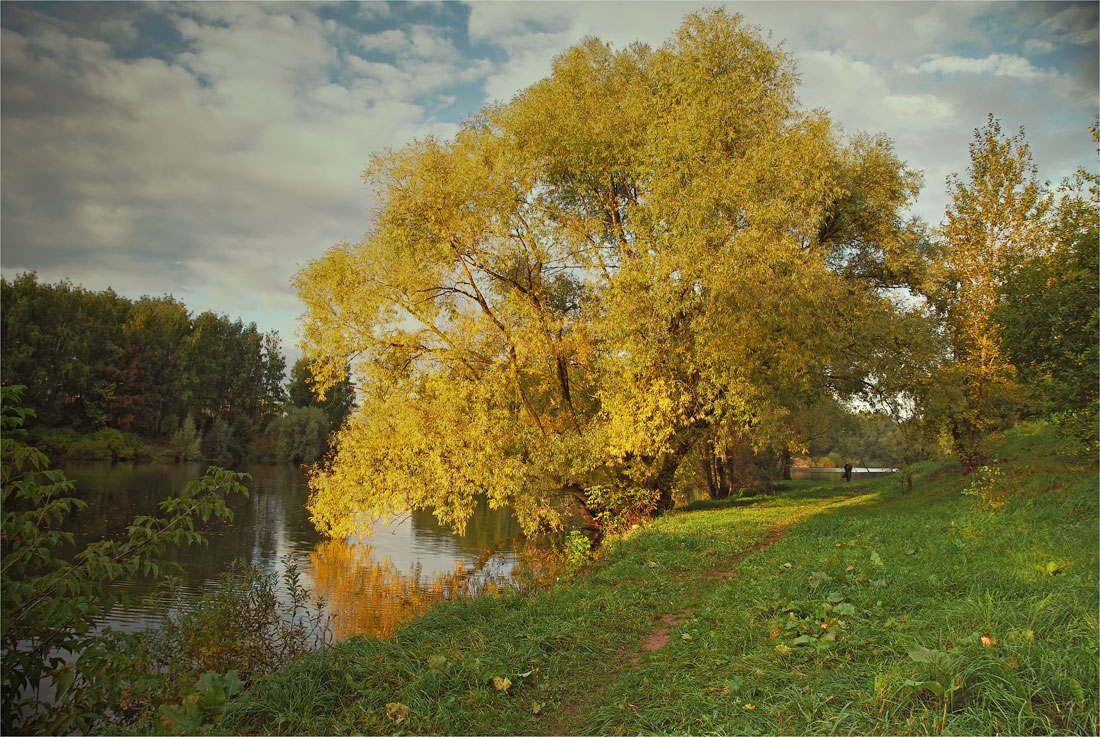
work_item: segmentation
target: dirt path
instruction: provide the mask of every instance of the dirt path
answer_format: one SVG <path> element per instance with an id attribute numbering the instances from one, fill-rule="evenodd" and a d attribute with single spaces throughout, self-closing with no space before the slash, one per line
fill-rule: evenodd
<path id="1" fill-rule="evenodd" d="M 670 640 L 670 631 L 686 622 L 694 613 L 694 608 L 686 608 L 679 611 L 658 616 L 656 624 L 644 638 L 624 645 L 605 664 L 607 675 L 604 684 L 612 684 L 624 669 L 633 669 L 639 667 L 646 654 L 666 646 Z M 706 571 L 699 580 L 699 586 L 693 598 L 707 595 L 722 582 L 728 581 L 734 576 L 736 568 L 747 558 L 770 546 L 780 539 L 791 525 L 806 510 L 797 510 L 787 519 L 771 528 L 765 538 L 731 559 L 721 569 Z M 585 707 L 595 702 L 603 692 L 603 688 L 578 695 L 558 711 L 558 719 L 546 724 L 546 734 L 557 735 L 584 734 Z"/>
<path id="2" fill-rule="evenodd" d="M 625 644 L 603 663 L 607 673 L 603 683 L 609 685 L 615 682 L 624 670 L 638 668 L 648 653 L 661 649 L 670 643 L 672 630 L 688 621 L 696 609 L 688 607 L 678 611 L 657 615 L 652 628 L 645 636 Z M 865 489 L 855 489 L 853 494 L 817 507 L 795 509 L 782 521 L 769 529 L 764 538 L 744 551 L 725 562 L 721 568 L 706 570 L 696 581 L 697 587 L 692 599 L 698 600 L 707 596 L 720 585 L 736 577 L 738 567 L 748 558 L 777 543 L 805 513 L 837 505 L 864 495 Z M 607 686 L 575 696 L 556 713 L 558 718 L 545 723 L 546 734 L 559 735 L 583 734 L 589 706 L 598 702 Z"/>

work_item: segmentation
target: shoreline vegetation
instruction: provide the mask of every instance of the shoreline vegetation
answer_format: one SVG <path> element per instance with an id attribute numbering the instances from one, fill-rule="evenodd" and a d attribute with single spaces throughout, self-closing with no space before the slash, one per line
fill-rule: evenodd
<path id="1" fill-rule="evenodd" d="M 1014 428 L 993 455 L 987 473 L 964 475 L 955 460 L 912 465 L 913 491 L 906 493 L 901 474 L 849 484 L 807 481 L 782 483 L 774 496 L 699 502 L 605 542 L 593 563 L 567 573 L 545 590 L 442 603 L 383 640 L 351 638 L 297 660 L 230 702 L 219 732 L 274 734 L 709 734 L 919 733 L 924 734 L 1095 734 L 1097 730 L 1097 509 L 1095 457 L 1041 422 Z"/>
<path id="2" fill-rule="evenodd" d="M 886 135 L 845 134 L 824 111 L 799 104 L 795 60 L 738 15 L 720 9 L 691 13 L 663 46 L 618 49 L 591 37 L 554 58 L 551 74 L 504 103 L 488 105 L 445 140 L 427 137 L 374 156 L 365 176 L 378 201 L 363 241 L 337 244 L 297 271 L 303 357 L 288 373 L 278 335 L 210 311 L 195 315 L 172 296 L 129 298 L 24 274 L 0 281 L 0 351 L 3 361 L 3 730 L 64 734 L 123 729 L 144 733 L 743 734 L 1096 734 L 1098 730 L 1098 511 L 1100 178 L 1092 161 L 1057 186 L 1040 179 L 1023 131 L 1004 131 L 993 113 L 974 133 L 964 173 L 948 176 L 945 216 L 937 226 L 910 215 L 923 183 Z M 249 475 L 222 470 L 249 457 L 310 465 L 308 513 L 319 534 L 340 540 L 359 531 L 363 517 L 421 510 L 460 534 L 479 503 L 512 510 L 523 533 L 555 540 L 561 574 L 550 586 L 441 603 L 385 639 L 354 638 L 307 652 L 273 622 L 275 583 L 248 569 L 222 581 L 203 613 L 158 655 L 136 636 L 96 627 L 119 601 L 107 584 L 150 574 L 168 588 L 177 569 L 165 549 L 204 540 L 196 524 L 233 517 L 225 495 L 245 492 Z M 213 461 L 205 475 L 130 524 L 123 539 L 91 542 L 70 561 L 58 554 L 74 537 L 60 523 L 88 503 L 27 439 L 65 459 Z M 848 482 L 779 480 L 792 464 L 901 467 L 901 474 Z M 267 654 L 269 638 L 294 644 L 285 660 L 232 660 L 239 652 Z M 693 487 L 710 499 L 674 510 L 679 495 Z M 296 612 L 304 590 L 287 580 Z"/>

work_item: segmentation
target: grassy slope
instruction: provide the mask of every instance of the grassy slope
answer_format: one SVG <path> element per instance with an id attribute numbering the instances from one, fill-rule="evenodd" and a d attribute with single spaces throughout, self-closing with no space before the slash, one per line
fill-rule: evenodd
<path id="1" fill-rule="evenodd" d="M 994 467 L 999 477 L 985 497 L 960 492 L 975 479 L 963 479 L 949 464 L 927 465 L 914 472 L 914 492 L 902 495 L 897 477 L 849 484 L 812 482 L 789 483 L 779 496 L 671 515 L 608 547 L 592 569 L 544 592 L 442 605 L 383 642 L 356 638 L 294 663 L 232 703 L 222 728 L 266 733 L 627 734 L 996 733 L 1097 733 L 1098 704 L 1098 503 L 1095 459 L 1071 456 L 1049 428 L 1030 427 L 1011 435 Z M 391 722 L 386 704 L 404 703 L 408 715 Z M 493 677 L 510 679 L 508 690 L 497 689 Z"/>

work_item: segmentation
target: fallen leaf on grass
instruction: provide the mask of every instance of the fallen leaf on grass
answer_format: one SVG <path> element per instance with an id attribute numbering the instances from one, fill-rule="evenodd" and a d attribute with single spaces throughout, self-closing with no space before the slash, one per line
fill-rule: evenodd
<path id="1" fill-rule="evenodd" d="M 745 710 L 749 710 L 749 711 L 757 709 L 756 708 L 756 706 L 752 704 L 744 704 L 743 707 Z"/>
<path id="2" fill-rule="evenodd" d="M 987 635 L 981 635 L 981 642 L 984 647 L 989 647 L 997 644 L 997 641 L 995 637 Z"/>
<path id="3" fill-rule="evenodd" d="M 511 687 L 512 683 L 510 679 L 498 676 L 494 676 L 492 680 L 495 688 L 500 691 L 506 692 Z"/>
<path id="4" fill-rule="evenodd" d="M 386 704 L 386 715 L 388 720 L 395 722 L 400 722 L 406 718 L 408 714 L 408 708 L 405 704 L 398 702 L 391 702 Z"/>

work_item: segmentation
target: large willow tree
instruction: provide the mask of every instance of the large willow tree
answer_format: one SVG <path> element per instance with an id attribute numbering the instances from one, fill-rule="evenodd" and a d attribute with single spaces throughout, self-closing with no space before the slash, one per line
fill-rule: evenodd
<path id="1" fill-rule="evenodd" d="M 896 308 L 887 290 L 920 277 L 920 230 L 899 215 L 920 186 L 883 138 L 861 136 L 840 142 L 824 113 L 798 107 L 793 62 L 737 17 L 718 11 L 691 16 L 659 51 L 638 43 L 619 52 L 592 38 L 556 58 L 551 75 L 504 104 L 488 106 L 450 141 L 427 139 L 375 158 L 367 173 L 382 202 L 362 243 L 338 245 L 300 271 L 295 283 L 306 306 L 303 343 L 321 393 L 352 364 L 361 389 L 361 407 L 340 431 L 335 456 L 311 477 L 313 519 L 331 536 L 351 533 L 359 518 L 425 507 L 461 530 L 481 493 L 494 505 L 512 505 L 525 531 L 561 527 L 570 508 L 606 522 L 613 513 L 653 511 L 669 505 L 673 476 L 694 446 L 724 447 L 732 437 L 762 447 L 790 442 L 787 417 L 817 396 L 886 395 L 919 316 Z"/>

